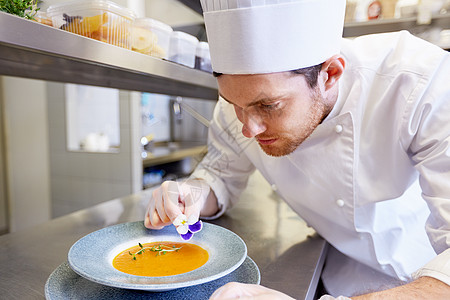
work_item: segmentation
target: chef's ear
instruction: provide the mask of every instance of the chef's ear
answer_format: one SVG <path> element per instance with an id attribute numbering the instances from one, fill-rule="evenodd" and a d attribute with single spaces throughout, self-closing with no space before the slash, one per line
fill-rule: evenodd
<path id="1" fill-rule="evenodd" d="M 323 76 L 325 90 L 329 90 L 331 88 L 336 84 L 343 73 L 343 72 L 345 68 L 345 61 L 342 55 L 335 55 L 325 61 L 322 66 L 321 72 L 321 76 Z"/>

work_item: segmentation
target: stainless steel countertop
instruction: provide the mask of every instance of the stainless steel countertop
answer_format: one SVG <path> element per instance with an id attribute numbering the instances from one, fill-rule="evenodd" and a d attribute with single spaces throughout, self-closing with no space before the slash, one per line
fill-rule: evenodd
<path id="1" fill-rule="evenodd" d="M 328 244 L 321 238 L 281 200 L 273 192 L 268 184 L 257 173 L 252 176 L 248 187 L 241 197 L 241 201 L 223 216 L 216 220 L 210 222 L 228 228 L 240 236 L 247 244 L 249 256 L 256 262 L 261 272 L 261 284 L 284 292 L 297 299 L 313 299 Z M 25 231 L 0 236 L 0 299 L 44 299 L 44 286 L 47 279 L 54 269 L 67 260 L 67 254 L 72 244 L 90 232 L 118 223 L 142 220 L 150 190 L 122 198 L 111 200 L 89 208 L 50 221 Z"/>

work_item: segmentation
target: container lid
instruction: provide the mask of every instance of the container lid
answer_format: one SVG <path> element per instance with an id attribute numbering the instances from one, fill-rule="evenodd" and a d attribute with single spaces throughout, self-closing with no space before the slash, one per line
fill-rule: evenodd
<path id="1" fill-rule="evenodd" d="M 171 26 L 160 21 L 150 18 L 139 18 L 134 21 L 134 25 L 142 27 L 143 26 L 150 28 L 155 28 L 159 30 L 167 32 L 169 34 L 173 32 L 173 30 Z"/>
<path id="2" fill-rule="evenodd" d="M 194 44 L 198 44 L 199 41 L 198 40 L 196 37 L 187 33 L 179 31 L 173 31 L 171 35 L 171 39 L 179 39 L 184 40 L 190 43 Z"/>
<path id="3" fill-rule="evenodd" d="M 47 15 L 50 17 L 54 17 L 58 15 L 62 15 L 64 13 L 71 13 L 71 11 L 88 10 L 102 10 L 113 13 L 120 16 L 130 19 L 134 20 L 136 17 L 135 13 L 130 9 L 120 6 L 112 1 L 104 0 L 75 0 L 77 1 L 72 1 L 54 4 L 49 6 L 47 10 Z"/>

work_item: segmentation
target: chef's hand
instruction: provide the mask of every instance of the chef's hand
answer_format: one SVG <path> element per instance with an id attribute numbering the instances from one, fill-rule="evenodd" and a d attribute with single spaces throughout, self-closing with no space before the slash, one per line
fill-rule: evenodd
<path id="1" fill-rule="evenodd" d="M 207 183 L 203 180 L 197 179 L 189 179 L 183 182 L 167 181 L 163 182 L 160 187 L 153 190 L 151 198 L 149 200 L 144 223 L 147 228 L 154 229 L 160 229 L 168 225 L 172 224 L 176 217 L 183 214 L 192 219 L 198 219 L 200 215 L 212 215 L 218 210 L 217 203 L 217 199 Z"/>
<path id="2" fill-rule="evenodd" d="M 251 300 L 249 299 L 258 300 L 295 300 L 287 295 L 282 293 L 265 287 L 260 285 L 252 284 L 246 284 L 234 282 L 230 282 L 215 291 L 210 298 L 210 300 L 222 300 L 235 299 L 237 298 Z"/>

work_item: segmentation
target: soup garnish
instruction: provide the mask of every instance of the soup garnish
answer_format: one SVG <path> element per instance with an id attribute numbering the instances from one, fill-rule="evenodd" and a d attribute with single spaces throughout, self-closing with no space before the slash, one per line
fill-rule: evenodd
<path id="1" fill-rule="evenodd" d="M 189 243 L 162 241 L 161 242 L 143 243 L 145 244 L 137 243 L 139 244 L 121 252 L 114 258 L 112 263 L 114 268 L 124 273 L 141 276 L 148 276 L 152 277 L 176 275 L 188 272 L 197 269 L 206 263 L 209 259 L 209 255 L 207 251 L 201 247 L 197 245 Z"/>
<path id="2" fill-rule="evenodd" d="M 149 250 L 153 252 L 156 252 L 156 255 L 163 255 L 169 252 L 177 251 L 183 247 L 178 247 L 178 248 L 174 245 L 172 245 L 172 247 L 165 245 L 160 244 L 154 245 L 151 247 L 145 247 L 140 243 L 138 243 L 138 244 L 141 249 L 135 253 L 132 253 L 130 250 L 129 253 L 132 257 L 133 260 L 136 260 L 136 255 L 139 255 L 145 252 L 145 250 Z"/>

